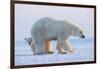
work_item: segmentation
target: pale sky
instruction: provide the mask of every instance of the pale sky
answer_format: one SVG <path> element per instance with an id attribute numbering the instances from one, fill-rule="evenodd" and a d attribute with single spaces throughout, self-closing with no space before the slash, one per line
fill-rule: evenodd
<path id="1" fill-rule="evenodd" d="M 29 37 L 31 37 L 31 33 L 30 31 L 33 24 L 39 19 L 43 17 L 49 17 L 60 20 L 65 20 L 69 22 L 78 26 L 84 31 L 87 38 L 89 37 L 93 37 L 94 35 L 93 36 L 94 32 L 94 9 L 92 8 L 87 8 L 71 7 L 63 7 L 53 6 L 37 5 L 21 4 L 15 4 L 15 40 L 24 40 L 24 38 Z"/>

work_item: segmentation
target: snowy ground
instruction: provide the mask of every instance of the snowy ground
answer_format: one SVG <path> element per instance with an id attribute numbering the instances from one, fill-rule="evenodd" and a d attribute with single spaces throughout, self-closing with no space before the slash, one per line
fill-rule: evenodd
<path id="1" fill-rule="evenodd" d="M 72 54 L 58 54 L 56 48 L 56 41 L 53 41 L 52 44 L 53 49 L 55 52 L 54 54 L 42 55 L 37 55 L 33 56 L 32 53 L 32 52 L 28 44 L 24 41 L 16 41 L 15 44 L 15 65 L 30 65 L 34 64 L 32 65 L 39 64 L 43 64 L 58 63 L 65 63 L 72 62 L 87 61 L 93 61 L 94 59 L 94 48 L 93 39 L 89 38 L 90 39 L 78 39 L 70 40 L 71 43 L 75 49 L 75 52 Z"/>

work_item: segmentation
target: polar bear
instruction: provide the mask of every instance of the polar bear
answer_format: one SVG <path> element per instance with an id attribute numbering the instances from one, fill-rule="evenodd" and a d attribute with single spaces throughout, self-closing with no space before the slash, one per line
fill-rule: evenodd
<path id="1" fill-rule="evenodd" d="M 75 25 L 70 23 L 66 21 L 58 20 L 48 17 L 43 17 L 45 18 L 42 18 L 35 22 L 37 23 L 33 24 L 31 31 L 31 34 L 32 38 L 28 40 L 31 40 L 31 44 L 30 42 L 31 45 L 30 45 L 34 54 L 41 55 L 39 54 L 53 53 L 50 43 L 50 41 L 55 40 L 57 40 L 57 49 L 59 52 L 60 53 L 64 54 L 69 52 L 69 53 L 73 52 L 74 48 L 72 47 L 68 41 L 68 38 L 71 36 L 76 36 L 81 38 L 85 38 L 85 37 L 81 29 Z"/>

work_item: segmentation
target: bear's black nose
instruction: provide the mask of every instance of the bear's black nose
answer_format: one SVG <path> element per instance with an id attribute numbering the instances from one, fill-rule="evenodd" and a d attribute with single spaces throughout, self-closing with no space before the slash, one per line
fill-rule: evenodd
<path id="1" fill-rule="evenodd" d="M 82 37 L 83 38 L 85 38 L 84 34 Z"/>
<path id="2" fill-rule="evenodd" d="M 29 46 L 31 44 L 29 41 Z"/>

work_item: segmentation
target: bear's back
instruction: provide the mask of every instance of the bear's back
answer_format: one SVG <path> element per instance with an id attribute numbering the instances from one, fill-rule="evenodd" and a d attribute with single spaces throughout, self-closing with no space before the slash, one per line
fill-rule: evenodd
<path id="1" fill-rule="evenodd" d="M 54 19 L 53 18 L 45 17 L 43 18 L 42 18 L 37 21 L 36 22 L 33 26 L 31 31 L 31 35 L 34 35 L 34 33 L 42 32 L 40 33 L 44 35 L 44 36 L 49 35 L 46 37 L 53 35 L 53 36 L 57 36 L 58 35 L 64 31 L 64 32 L 68 32 L 66 31 L 70 29 L 70 25 L 72 25 L 68 23 L 68 22 Z"/>
<path id="2" fill-rule="evenodd" d="M 32 28 L 34 29 L 36 28 L 45 27 L 43 26 L 50 28 L 48 27 L 52 28 L 50 27 L 55 28 L 59 28 L 63 27 L 64 29 L 64 25 L 65 27 L 67 22 L 59 20 L 54 19 L 49 17 L 45 17 L 43 18 L 42 18 L 37 21 L 36 22 L 33 26 Z"/>

